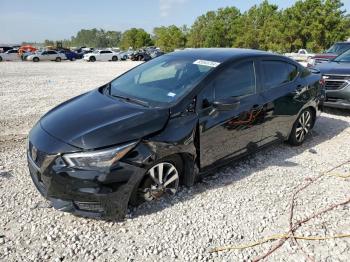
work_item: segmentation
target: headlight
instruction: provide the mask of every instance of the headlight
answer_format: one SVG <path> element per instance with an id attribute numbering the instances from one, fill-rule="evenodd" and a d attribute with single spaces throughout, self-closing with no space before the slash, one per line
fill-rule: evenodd
<path id="1" fill-rule="evenodd" d="M 89 152 L 85 152 L 66 154 L 62 156 L 63 158 L 69 166 L 82 169 L 95 170 L 106 170 L 110 168 L 115 162 L 119 160 L 123 157 L 135 146 L 137 142 L 133 142 L 124 145 L 109 149 L 93 151 Z"/>

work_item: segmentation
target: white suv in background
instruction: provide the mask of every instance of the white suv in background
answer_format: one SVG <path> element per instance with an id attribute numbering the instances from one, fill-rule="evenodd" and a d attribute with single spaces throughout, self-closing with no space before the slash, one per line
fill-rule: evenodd
<path id="1" fill-rule="evenodd" d="M 121 56 L 119 54 L 109 50 L 96 50 L 96 51 L 84 55 L 83 59 L 87 61 L 93 62 L 98 61 L 116 61 L 121 60 Z"/>

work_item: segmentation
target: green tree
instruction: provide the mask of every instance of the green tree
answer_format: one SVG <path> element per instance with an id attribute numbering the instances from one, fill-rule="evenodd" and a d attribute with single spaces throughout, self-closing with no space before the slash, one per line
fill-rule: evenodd
<path id="1" fill-rule="evenodd" d="M 299 0 L 291 7 L 286 9 L 283 13 L 283 17 L 285 28 L 283 32 L 283 36 L 286 49 L 293 51 L 302 48 L 307 48 L 316 51 L 324 50 L 336 41 L 345 40 L 350 34 L 350 20 L 343 9 L 342 10 L 343 4 L 340 0 L 307 0 L 303 1 Z"/>
<path id="2" fill-rule="evenodd" d="M 185 47 L 186 42 L 185 38 L 185 34 L 181 29 L 174 25 L 172 25 L 168 27 L 160 27 L 154 28 L 154 35 L 155 45 L 159 47 L 164 51 L 167 52 L 172 51 L 177 48 L 181 48 Z"/>
<path id="3" fill-rule="evenodd" d="M 248 10 L 240 17 L 238 25 L 239 37 L 237 37 L 234 46 L 248 48 L 270 50 L 277 50 L 281 48 L 281 39 L 280 41 L 281 33 L 280 34 L 282 21 L 280 12 L 277 5 L 269 4 L 266 0 L 259 5 L 255 5 Z"/>
<path id="4" fill-rule="evenodd" d="M 188 38 L 188 46 L 193 47 L 231 47 L 233 44 L 238 34 L 238 22 L 241 15 L 239 10 L 235 7 L 229 7 L 225 8 L 221 8 L 216 11 L 210 11 L 196 19 L 189 33 Z"/>
<path id="5" fill-rule="evenodd" d="M 127 48 L 131 47 L 135 49 L 151 45 L 153 44 L 152 40 L 150 36 L 144 29 L 132 28 L 123 33 L 121 38 L 121 42 L 120 46 L 124 49 L 129 49 Z"/>

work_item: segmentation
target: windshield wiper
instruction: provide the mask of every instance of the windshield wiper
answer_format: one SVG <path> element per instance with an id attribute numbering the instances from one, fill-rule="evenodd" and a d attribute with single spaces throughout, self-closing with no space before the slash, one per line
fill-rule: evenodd
<path id="1" fill-rule="evenodd" d="M 145 101 L 134 98 L 126 97 L 118 95 L 110 94 L 113 97 L 118 98 L 124 100 L 128 102 L 130 102 L 141 105 L 147 107 L 149 107 L 149 103 Z"/>

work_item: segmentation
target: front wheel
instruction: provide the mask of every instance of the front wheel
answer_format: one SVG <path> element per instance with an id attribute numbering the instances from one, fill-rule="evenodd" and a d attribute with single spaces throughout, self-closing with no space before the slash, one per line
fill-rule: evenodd
<path id="1" fill-rule="evenodd" d="M 154 164 L 146 173 L 144 178 L 141 182 L 139 187 L 137 190 L 135 199 L 133 200 L 131 204 L 136 205 L 146 201 L 152 201 L 168 195 L 168 196 L 172 196 L 176 194 L 178 190 L 180 182 L 180 178 L 183 172 L 183 166 L 181 156 L 174 156 L 166 157 Z"/>
<path id="2" fill-rule="evenodd" d="M 112 59 L 112 61 L 118 61 L 118 57 L 117 56 L 113 56 Z"/>
<path id="3" fill-rule="evenodd" d="M 310 132 L 313 126 L 314 119 L 312 111 L 309 109 L 305 109 L 304 112 L 303 110 L 294 124 L 288 141 L 289 143 L 290 144 L 294 146 L 298 146 L 302 144 L 305 140 L 307 136 Z"/>
<path id="4" fill-rule="evenodd" d="M 59 57 L 58 57 L 54 60 L 57 62 L 61 62 L 61 58 Z"/>
<path id="5" fill-rule="evenodd" d="M 0 57 L 0 62 L 2 62 L 2 60 L 3 60 L 1 56 Z"/>
<path id="6" fill-rule="evenodd" d="M 93 56 L 92 55 L 89 59 L 90 62 L 95 62 L 96 60 L 97 59 Z"/>
<path id="7" fill-rule="evenodd" d="M 37 57 L 34 57 L 33 60 L 33 62 L 39 62 L 41 60 Z"/>

